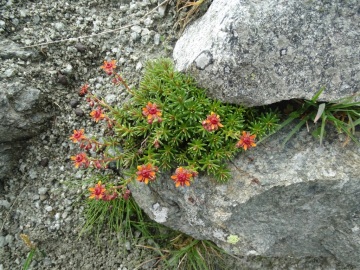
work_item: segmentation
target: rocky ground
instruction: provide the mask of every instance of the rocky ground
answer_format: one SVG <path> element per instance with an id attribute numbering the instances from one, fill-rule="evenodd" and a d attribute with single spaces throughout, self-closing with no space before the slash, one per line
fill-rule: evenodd
<path id="1" fill-rule="evenodd" d="M 20 238 L 20 233 L 27 234 L 34 243 L 44 252 L 44 256 L 36 256 L 29 269 L 154 269 L 153 260 L 155 254 L 149 250 L 136 247 L 137 239 L 125 245 L 125 251 L 116 241 L 117 236 L 107 232 L 102 233 L 99 239 L 91 235 L 78 237 L 84 221 L 83 214 L 83 201 L 87 186 L 82 181 L 88 177 L 87 172 L 74 169 L 69 157 L 78 151 L 68 138 L 74 129 L 85 128 L 88 134 L 101 134 L 102 127 L 91 122 L 88 116 L 89 108 L 77 93 L 81 85 L 87 82 L 96 94 L 103 97 L 110 103 L 120 103 L 127 95 L 120 89 L 114 89 L 106 76 L 98 69 L 104 59 L 117 59 L 120 71 L 133 87 L 138 83 L 146 60 L 171 55 L 178 33 L 173 27 L 176 21 L 174 0 L 157 8 L 158 0 L 130 1 L 126 0 L 32 1 L 0 0 L 0 38 L 15 42 L 20 46 L 28 46 L 81 36 L 91 36 L 80 39 L 31 47 L 26 49 L 33 52 L 37 57 L 26 59 L 12 57 L 0 63 L 1 79 L 11 80 L 21 78 L 29 84 L 41 90 L 51 104 L 51 111 L 55 112 L 49 127 L 41 134 L 28 141 L 17 167 L 10 179 L 0 180 L 0 269 L 21 269 L 29 250 Z M 256 258 L 248 259 L 240 258 L 228 261 L 228 268 L 237 269 L 345 269 L 342 265 L 331 259 L 285 259 L 269 260 L 265 258 Z M 105 30 L 123 28 L 116 31 L 102 34 Z M 124 27 L 130 23 L 132 27 Z"/>

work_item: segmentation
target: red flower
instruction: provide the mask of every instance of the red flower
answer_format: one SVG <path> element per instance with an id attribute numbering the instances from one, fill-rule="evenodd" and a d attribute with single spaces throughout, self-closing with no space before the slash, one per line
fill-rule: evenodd
<path id="1" fill-rule="evenodd" d="M 142 110 L 142 114 L 147 117 L 147 122 L 151 124 L 154 120 L 158 120 L 156 121 L 160 122 L 162 121 L 162 118 L 160 116 L 162 115 L 161 110 L 158 109 L 156 104 L 154 103 L 148 102 L 148 104 Z"/>
<path id="2" fill-rule="evenodd" d="M 141 182 L 145 182 L 145 184 L 148 184 L 149 180 L 152 181 L 154 181 L 156 177 L 156 173 L 158 170 L 159 169 L 155 166 L 150 165 L 152 164 L 147 164 L 145 165 L 137 166 L 138 171 L 137 172 L 137 180 Z"/>
<path id="3" fill-rule="evenodd" d="M 95 198 L 96 200 L 103 199 L 105 195 L 105 191 L 106 191 L 105 185 L 102 185 L 101 181 L 99 181 L 98 184 L 95 185 L 95 187 L 92 187 L 88 189 L 91 193 L 90 197 L 88 198 L 93 199 Z"/>
<path id="4" fill-rule="evenodd" d="M 84 165 L 85 168 L 89 166 L 90 163 L 86 154 L 82 152 L 83 153 L 78 154 L 75 156 L 71 156 L 71 160 L 73 160 L 76 168 L 78 168 L 83 165 Z"/>
<path id="5" fill-rule="evenodd" d="M 210 112 L 212 113 L 206 117 L 208 118 L 202 122 L 203 127 L 208 131 L 211 132 L 216 130 L 220 127 L 224 127 L 223 126 L 220 122 L 220 116 L 214 113 L 215 112 Z"/>
<path id="6" fill-rule="evenodd" d="M 256 146 L 255 141 L 256 135 L 252 135 L 248 132 L 243 131 L 242 134 L 242 136 L 240 136 L 240 140 L 237 142 L 236 147 L 238 148 L 242 147 L 245 151 L 249 148 L 254 147 Z"/>
<path id="7" fill-rule="evenodd" d="M 79 141 L 84 140 L 87 138 L 84 135 L 84 129 L 79 129 L 81 130 L 75 130 L 74 129 L 73 134 L 70 138 L 73 142 L 74 143 L 81 142 Z"/>
<path id="8" fill-rule="evenodd" d="M 79 92 L 79 96 L 83 97 L 84 96 L 88 93 L 89 84 L 88 86 L 88 84 L 84 84 L 81 88 Z"/>
<path id="9" fill-rule="evenodd" d="M 108 75 L 112 75 L 113 73 L 113 71 L 116 67 L 116 60 L 113 60 L 109 61 L 104 61 L 104 63 L 101 67 Z"/>
<path id="10" fill-rule="evenodd" d="M 175 174 L 171 176 L 171 179 L 173 179 L 176 185 L 177 186 L 175 187 L 187 185 L 185 186 L 190 186 L 190 182 L 194 176 L 195 177 L 197 174 L 197 172 L 192 171 L 182 168 L 184 167 L 180 167 L 176 169 Z"/>
<path id="11" fill-rule="evenodd" d="M 90 115 L 96 123 L 97 122 L 105 118 L 105 114 L 103 114 L 103 109 L 102 111 L 101 107 L 98 107 L 98 108 L 90 113 Z"/>

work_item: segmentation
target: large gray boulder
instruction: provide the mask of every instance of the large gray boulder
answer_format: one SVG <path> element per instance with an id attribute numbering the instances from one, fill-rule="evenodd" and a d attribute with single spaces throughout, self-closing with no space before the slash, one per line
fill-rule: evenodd
<path id="1" fill-rule="evenodd" d="M 53 115 L 52 109 L 49 103 L 49 98 L 36 85 L 36 79 L 31 77 L 29 74 L 34 74 L 36 69 L 29 63 L 39 61 L 39 53 L 33 50 L 25 49 L 15 42 L 6 39 L 0 40 L 0 57 L 1 61 L 0 68 L 0 161 L 0 180 L 8 178 L 12 173 L 22 153 L 22 150 L 26 148 L 28 139 L 39 134 L 48 126 L 49 120 Z"/>
<path id="2" fill-rule="evenodd" d="M 48 120 L 51 115 L 44 111 L 44 97 L 42 97 L 40 90 L 19 82 L 7 82 L 1 83 L 0 81 L 0 106 L 3 110 L 0 114 L 0 142 L 9 142 L 23 140 L 30 138 L 40 133 L 45 127 Z"/>
<path id="3" fill-rule="evenodd" d="M 236 255 L 256 255 L 274 257 L 334 257 L 343 262 L 360 268 L 360 148 L 351 143 L 343 147 L 345 138 L 331 135 L 322 147 L 305 129 L 291 140 L 284 149 L 279 146 L 290 130 L 286 130 L 242 154 L 229 164 L 233 177 L 227 184 L 219 184 L 209 177 L 204 175 L 195 180 L 190 187 L 176 188 L 169 175 L 163 175 L 150 185 L 134 184 L 131 189 L 136 200 L 151 218 L 165 225 L 201 239 L 210 239 L 223 248 Z"/>
<path id="4" fill-rule="evenodd" d="M 358 92 L 360 81 L 360 19 L 359 12 L 360 4 L 359 0 L 306 1 L 248 0 L 240 1 L 214 0 L 206 14 L 187 28 L 176 44 L 173 55 L 176 62 L 176 68 L 181 71 L 188 71 L 195 76 L 200 85 L 208 89 L 211 96 L 227 102 L 256 106 L 294 98 L 310 99 L 323 85 L 327 89 L 320 98 L 326 101 L 335 100 Z"/>

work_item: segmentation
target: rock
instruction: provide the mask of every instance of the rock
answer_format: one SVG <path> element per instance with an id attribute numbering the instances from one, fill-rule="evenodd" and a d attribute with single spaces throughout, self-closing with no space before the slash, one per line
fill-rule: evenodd
<path id="1" fill-rule="evenodd" d="M 5 59 L 15 58 L 19 58 L 23 60 L 31 59 L 35 59 L 38 58 L 39 54 L 35 50 L 31 49 L 25 49 L 16 43 L 10 40 L 6 39 L 2 39 L 0 42 L 0 58 Z"/>
<path id="2" fill-rule="evenodd" d="M 0 89 L 4 89 L 0 93 L 0 106 L 2 110 L 0 114 L 0 142 L 8 142 L 27 139 L 30 138 L 44 130 L 48 121 L 52 114 L 46 111 L 45 102 L 40 90 L 19 82 L 0 82 Z"/>
<path id="3" fill-rule="evenodd" d="M 40 165 L 43 167 L 47 167 L 49 163 L 49 159 L 47 158 L 43 158 L 42 160 L 41 158 Z"/>
<path id="4" fill-rule="evenodd" d="M 150 217 L 166 226 L 179 230 L 198 239 L 209 239 L 232 254 L 244 256 L 249 255 L 257 255 L 269 257 L 334 257 L 344 263 L 360 267 L 360 203 L 359 199 L 360 185 L 360 149 L 353 144 L 344 147 L 334 134 L 323 147 L 304 130 L 288 143 L 285 149 L 279 146 L 290 130 L 286 130 L 269 139 L 255 148 L 249 150 L 234 160 L 234 164 L 229 164 L 233 178 L 227 184 L 218 184 L 206 175 L 199 176 L 189 187 L 176 188 L 169 175 L 159 178 L 150 186 L 137 184 L 131 185 L 131 191 L 136 201 Z"/>
<path id="5" fill-rule="evenodd" d="M 11 204 L 6 200 L 0 200 L 0 207 L 4 207 L 6 209 L 10 209 Z"/>
<path id="6" fill-rule="evenodd" d="M 262 105 L 295 98 L 310 99 L 324 85 L 326 90 L 319 99 L 329 101 L 349 96 L 357 92 L 360 81 L 360 55 L 358 39 L 354 38 L 360 33 L 360 18 L 357 13 L 358 0 L 346 1 L 336 0 L 325 3 L 321 1 L 298 1 L 294 0 L 277 2 L 271 0 L 257 1 L 238 1 L 214 0 L 206 14 L 187 28 L 181 38 L 177 41 L 173 54 L 178 71 L 188 71 L 194 75 L 201 86 L 208 89 L 210 95 L 223 101 L 253 106 Z"/>
<path id="7" fill-rule="evenodd" d="M 77 99 L 71 99 L 69 104 L 71 104 L 69 105 L 73 108 L 76 108 L 79 104 L 79 100 Z"/>
<path id="8" fill-rule="evenodd" d="M 84 116 L 84 111 L 80 108 L 76 108 L 75 110 L 75 114 L 80 117 Z"/>
<path id="9" fill-rule="evenodd" d="M 38 194 L 41 195 L 45 195 L 48 191 L 49 189 L 45 187 L 42 187 L 38 189 Z"/>

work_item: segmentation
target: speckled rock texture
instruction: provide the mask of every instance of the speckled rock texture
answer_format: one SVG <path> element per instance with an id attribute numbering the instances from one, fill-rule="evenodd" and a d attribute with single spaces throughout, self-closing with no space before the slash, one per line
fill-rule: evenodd
<path id="1" fill-rule="evenodd" d="M 336 100 L 359 92 L 360 76 L 360 19 L 359 12 L 360 4 L 358 0 L 306 1 L 291 0 L 287 1 L 259 0 L 230 1 L 224 0 L 214 0 L 206 14 L 189 27 L 175 45 L 173 54 L 177 69 L 193 73 L 200 85 L 208 89 L 210 95 L 223 101 L 253 106 L 273 103 L 278 101 L 296 98 L 310 99 L 324 85 L 327 89 L 320 98 L 325 101 Z"/>
<path id="2" fill-rule="evenodd" d="M 32 77 L 34 64 L 42 59 L 38 51 L 34 49 L 23 49 L 20 44 L 5 38 L 0 41 L 0 58 L 2 62 L 0 69 L 0 162 L 0 179 L 8 179 L 12 173 L 21 154 L 21 150 L 26 148 L 26 140 L 39 134 L 48 126 L 50 120 L 55 113 L 45 93 L 46 86 L 39 87 L 39 83 L 36 78 Z"/>
<path id="3" fill-rule="evenodd" d="M 360 203 L 359 199 L 360 187 L 360 149 L 352 144 L 342 147 L 344 138 L 334 136 L 322 146 L 304 129 L 283 149 L 279 147 L 287 132 L 280 134 L 241 155 L 229 164 L 234 178 L 225 184 L 218 184 L 212 179 L 204 175 L 195 180 L 190 187 L 176 188 L 169 175 L 164 175 L 150 186 L 136 185 L 134 195 L 137 201 L 152 218 L 170 227 L 180 230 L 200 239 L 210 239 L 225 249 L 236 255 L 256 255 L 276 257 L 334 257 L 343 262 L 360 268 Z"/>

